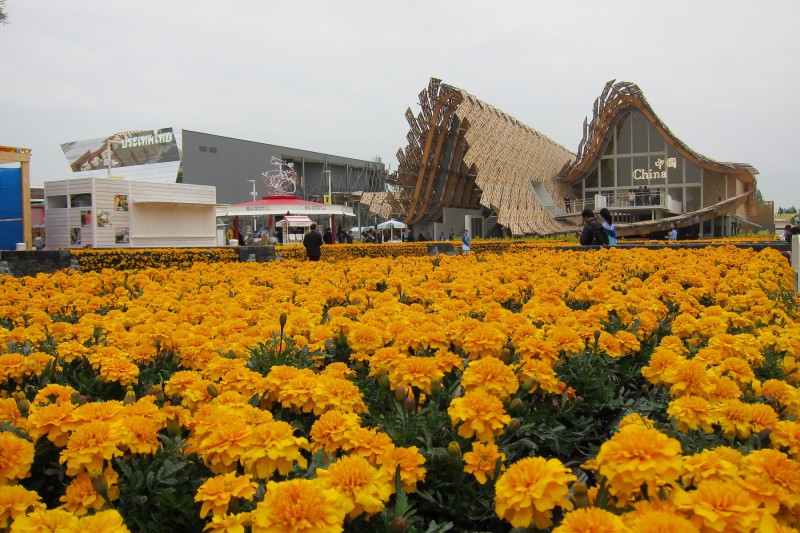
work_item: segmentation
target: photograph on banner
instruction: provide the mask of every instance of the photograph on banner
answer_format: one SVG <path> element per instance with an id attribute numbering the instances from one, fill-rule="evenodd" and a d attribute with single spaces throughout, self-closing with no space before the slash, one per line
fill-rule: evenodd
<path id="1" fill-rule="evenodd" d="M 97 212 L 97 227 L 105 227 L 111 225 L 110 216 L 110 212 L 107 210 L 102 210 Z"/>
<path id="2" fill-rule="evenodd" d="M 81 229 L 76 227 L 74 228 L 70 228 L 70 245 L 81 245 Z"/>
<path id="3" fill-rule="evenodd" d="M 115 195 L 114 197 L 115 211 L 129 211 L 128 200 L 128 195 Z"/>

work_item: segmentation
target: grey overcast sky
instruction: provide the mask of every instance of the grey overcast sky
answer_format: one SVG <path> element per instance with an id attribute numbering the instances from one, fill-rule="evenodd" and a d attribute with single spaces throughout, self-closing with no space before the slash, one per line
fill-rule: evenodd
<path id="1" fill-rule="evenodd" d="M 134 2 L 99 0 L 6 0 L 10 23 L 1 27 L 0 144 L 32 148 L 32 184 L 70 175 L 59 144 L 128 130 L 173 127 L 363 159 L 379 156 L 396 169 L 395 152 L 406 144 L 405 108 L 418 112 L 417 96 L 432 76 L 463 89 L 511 115 L 575 152 L 582 136 L 582 123 L 608 80 L 637 82 L 657 114 L 680 139 L 702 154 L 717 160 L 750 163 L 760 171 L 758 182 L 765 199 L 776 201 L 776 207 L 800 206 L 800 182 L 796 173 L 800 37 L 798 0 L 649 2 L 641 0 L 565 1 L 390 1 L 138 0 Z"/>

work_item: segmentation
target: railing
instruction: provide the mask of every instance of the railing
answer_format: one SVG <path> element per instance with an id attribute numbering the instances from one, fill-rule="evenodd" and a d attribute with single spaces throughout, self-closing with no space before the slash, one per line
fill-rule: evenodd
<path id="1" fill-rule="evenodd" d="M 571 199 L 569 203 L 564 202 L 563 212 L 566 216 L 579 214 L 583 209 L 588 208 L 596 211 L 604 207 L 611 209 L 617 209 L 622 208 L 626 210 L 647 209 L 666 209 L 673 213 L 683 213 L 682 203 L 671 198 L 663 191 L 659 190 L 645 191 L 636 190 L 631 192 L 624 192 L 599 194 L 584 201 L 577 199 Z M 562 207 L 558 206 L 553 211 L 561 211 Z"/>

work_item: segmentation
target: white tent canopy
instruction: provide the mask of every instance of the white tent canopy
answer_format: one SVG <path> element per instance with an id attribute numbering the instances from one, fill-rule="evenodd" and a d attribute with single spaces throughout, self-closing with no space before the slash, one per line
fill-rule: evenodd
<path id="1" fill-rule="evenodd" d="M 381 223 L 376 226 L 376 228 L 381 230 L 390 229 L 404 229 L 407 227 L 405 223 L 391 219 Z"/>

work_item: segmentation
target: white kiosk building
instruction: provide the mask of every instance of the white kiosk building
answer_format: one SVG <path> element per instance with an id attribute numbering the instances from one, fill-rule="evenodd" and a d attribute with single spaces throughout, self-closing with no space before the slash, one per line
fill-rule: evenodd
<path id="1" fill-rule="evenodd" d="M 212 186 L 125 180 L 117 178 L 86 177 L 46 182 L 44 188 L 48 248 L 69 248 L 172 247 L 208 247 L 216 245 L 216 188 Z"/>

